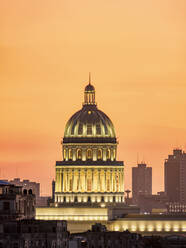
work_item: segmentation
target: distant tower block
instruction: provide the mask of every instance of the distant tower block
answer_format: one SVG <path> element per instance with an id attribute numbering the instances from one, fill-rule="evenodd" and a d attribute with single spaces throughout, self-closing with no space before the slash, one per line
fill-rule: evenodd
<path id="1" fill-rule="evenodd" d="M 186 157 L 186 153 L 180 149 L 173 149 L 173 154 L 168 156 L 168 159 L 166 159 L 164 164 L 165 190 L 166 195 L 167 195 L 170 202 L 175 202 L 186 203 Z"/>
<path id="2" fill-rule="evenodd" d="M 152 193 L 152 167 L 146 167 L 148 166 L 144 163 L 140 163 L 142 164 L 138 164 L 138 167 L 132 167 L 132 194 L 133 202 L 134 204 L 138 204 L 138 199 L 139 195 L 151 195 Z"/>

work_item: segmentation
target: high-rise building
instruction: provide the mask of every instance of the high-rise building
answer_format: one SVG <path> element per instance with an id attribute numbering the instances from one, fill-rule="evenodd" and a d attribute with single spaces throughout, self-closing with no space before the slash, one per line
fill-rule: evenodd
<path id="1" fill-rule="evenodd" d="M 140 163 L 139 165 L 138 163 L 138 167 L 132 167 L 132 192 L 133 202 L 134 204 L 138 204 L 138 201 L 139 195 L 151 195 L 152 193 L 152 167 L 146 167 L 148 166 L 144 163 Z"/>
<path id="2" fill-rule="evenodd" d="M 169 158 L 165 160 L 164 167 L 164 177 L 165 188 L 165 192 L 168 197 L 169 202 L 177 202 L 186 203 L 186 179 L 185 181 L 186 175 L 186 153 L 184 152 L 180 149 L 174 149 L 172 154 L 167 157 Z"/>

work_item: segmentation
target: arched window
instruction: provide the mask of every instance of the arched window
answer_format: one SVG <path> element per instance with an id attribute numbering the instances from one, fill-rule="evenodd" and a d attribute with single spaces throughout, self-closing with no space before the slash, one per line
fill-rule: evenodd
<path id="1" fill-rule="evenodd" d="M 109 159 L 110 161 L 110 149 L 107 149 L 107 157 L 106 155 L 108 161 Z"/>
<path id="2" fill-rule="evenodd" d="M 69 160 L 72 160 L 72 149 L 69 149 Z"/>
<path id="3" fill-rule="evenodd" d="M 97 158 L 99 160 L 103 159 L 102 158 L 102 150 L 100 149 L 98 149 Z"/>
<path id="4" fill-rule="evenodd" d="M 77 152 L 77 158 L 78 160 L 82 159 L 82 153 L 81 149 L 78 149 Z"/>
<path id="5" fill-rule="evenodd" d="M 92 159 L 92 151 L 93 150 L 89 149 L 87 151 L 87 159 Z"/>

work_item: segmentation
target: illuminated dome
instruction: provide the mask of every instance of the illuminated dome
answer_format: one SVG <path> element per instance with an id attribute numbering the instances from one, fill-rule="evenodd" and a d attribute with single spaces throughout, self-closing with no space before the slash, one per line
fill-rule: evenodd
<path id="1" fill-rule="evenodd" d="M 84 100 L 82 109 L 76 112 L 68 121 L 66 125 L 63 140 L 61 141 L 62 147 L 62 161 L 56 161 L 55 201 L 58 206 L 71 206 L 72 208 L 82 206 L 89 206 L 93 205 L 98 206 L 102 203 L 106 205 L 116 206 L 116 204 L 124 202 L 124 169 L 122 161 L 117 161 L 117 147 L 118 143 L 116 139 L 114 127 L 111 121 L 107 115 L 98 109 L 95 100 L 95 89 L 89 77 L 89 82 L 84 91 Z M 73 209 L 72 212 L 71 216 L 75 215 Z"/>
<path id="2" fill-rule="evenodd" d="M 111 141 L 109 142 L 115 143 L 116 141 L 115 131 L 112 122 L 107 115 L 98 109 L 95 102 L 95 89 L 93 85 L 89 82 L 89 84 L 85 87 L 84 96 L 84 101 L 82 109 L 78 111 L 71 117 L 67 123 L 65 128 L 64 139 L 63 141 L 69 142 L 70 140 L 68 139 L 72 139 L 83 138 L 89 138 L 93 139 L 96 138 L 96 140 L 101 139 L 107 139 Z"/>

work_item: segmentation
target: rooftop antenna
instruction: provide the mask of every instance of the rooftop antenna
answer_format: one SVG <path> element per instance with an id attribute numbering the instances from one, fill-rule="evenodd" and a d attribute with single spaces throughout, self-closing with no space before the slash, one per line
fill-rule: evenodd
<path id="1" fill-rule="evenodd" d="M 137 166 L 139 163 L 139 153 L 137 151 Z"/>
<path id="2" fill-rule="evenodd" d="M 91 83 L 91 72 L 89 72 L 89 86 Z"/>

